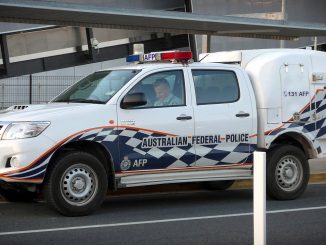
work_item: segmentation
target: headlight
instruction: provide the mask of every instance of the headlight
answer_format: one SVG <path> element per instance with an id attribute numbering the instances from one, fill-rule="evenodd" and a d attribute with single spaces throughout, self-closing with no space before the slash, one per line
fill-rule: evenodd
<path id="1" fill-rule="evenodd" d="M 42 133 L 50 124 L 50 122 L 14 122 L 9 125 L 6 129 L 2 137 L 2 139 L 6 140 L 13 139 L 19 139 L 35 137 Z"/>

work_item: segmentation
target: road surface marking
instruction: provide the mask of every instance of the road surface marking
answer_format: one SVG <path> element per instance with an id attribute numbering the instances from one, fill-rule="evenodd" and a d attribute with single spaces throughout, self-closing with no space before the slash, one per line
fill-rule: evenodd
<path id="1" fill-rule="evenodd" d="M 197 220 L 214 219 L 234 217 L 249 216 L 254 215 L 251 211 L 250 213 L 240 213 L 234 214 L 216 215 L 208 216 L 190 217 L 182 218 L 168 219 L 152 220 L 146 221 L 126 222 L 122 223 L 102 224 L 97 225 L 79 226 L 67 227 L 57 228 L 45 229 L 31 230 L 27 230 L 7 232 L 0 232 L 0 236 L 25 234 L 38 233 L 52 232 L 61 231 L 78 230 L 85 229 L 104 228 L 111 227 L 117 227 L 135 225 L 153 224 L 173 222 L 192 221 Z M 326 206 L 321 206 L 317 207 L 311 207 L 303 208 L 289 209 L 275 210 L 267 211 L 267 214 L 272 214 L 292 212 L 308 211 L 315 210 L 319 210 L 326 209 Z"/>

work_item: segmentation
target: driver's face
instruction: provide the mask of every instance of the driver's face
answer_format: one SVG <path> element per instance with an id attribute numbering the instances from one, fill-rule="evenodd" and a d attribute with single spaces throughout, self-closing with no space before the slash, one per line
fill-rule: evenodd
<path id="1" fill-rule="evenodd" d="M 155 90 L 156 96 L 159 100 L 163 100 L 168 96 L 170 92 L 169 87 L 165 86 L 167 85 L 161 84 L 157 86 L 153 89 Z"/>

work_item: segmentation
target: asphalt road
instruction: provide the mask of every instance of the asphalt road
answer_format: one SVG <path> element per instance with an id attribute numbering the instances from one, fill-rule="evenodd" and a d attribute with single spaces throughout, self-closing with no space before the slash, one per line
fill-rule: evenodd
<path id="1" fill-rule="evenodd" d="M 25 203 L 0 203 L 0 244 L 70 244 L 152 244 L 242 244 L 253 244 L 252 190 L 244 189 L 223 191 L 195 191 L 167 193 L 129 195 L 108 197 L 100 210 L 90 216 L 73 218 L 64 217 L 49 209 L 44 202 Z M 268 200 L 267 207 L 267 244 L 287 245 L 314 244 L 326 244 L 326 184 L 309 185 L 305 193 L 300 199 L 293 201 L 280 201 Z"/>

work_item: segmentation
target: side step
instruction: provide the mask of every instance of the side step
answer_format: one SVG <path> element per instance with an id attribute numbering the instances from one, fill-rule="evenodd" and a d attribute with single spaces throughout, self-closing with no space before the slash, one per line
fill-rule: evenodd
<path id="1" fill-rule="evenodd" d="M 212 181 L 227 180 L 252 179 L 252 170 L 248 169 L 232 169 L 230 170 L 216 170 L 194 171 L 191 172 L 187 171 L 183 172 L 163 173 L 145 173 L 133 175 L 121 176 L 118 180 L 118 188 L 129 187 L 142 186 L 175 183 L 198 182 Z"/>

